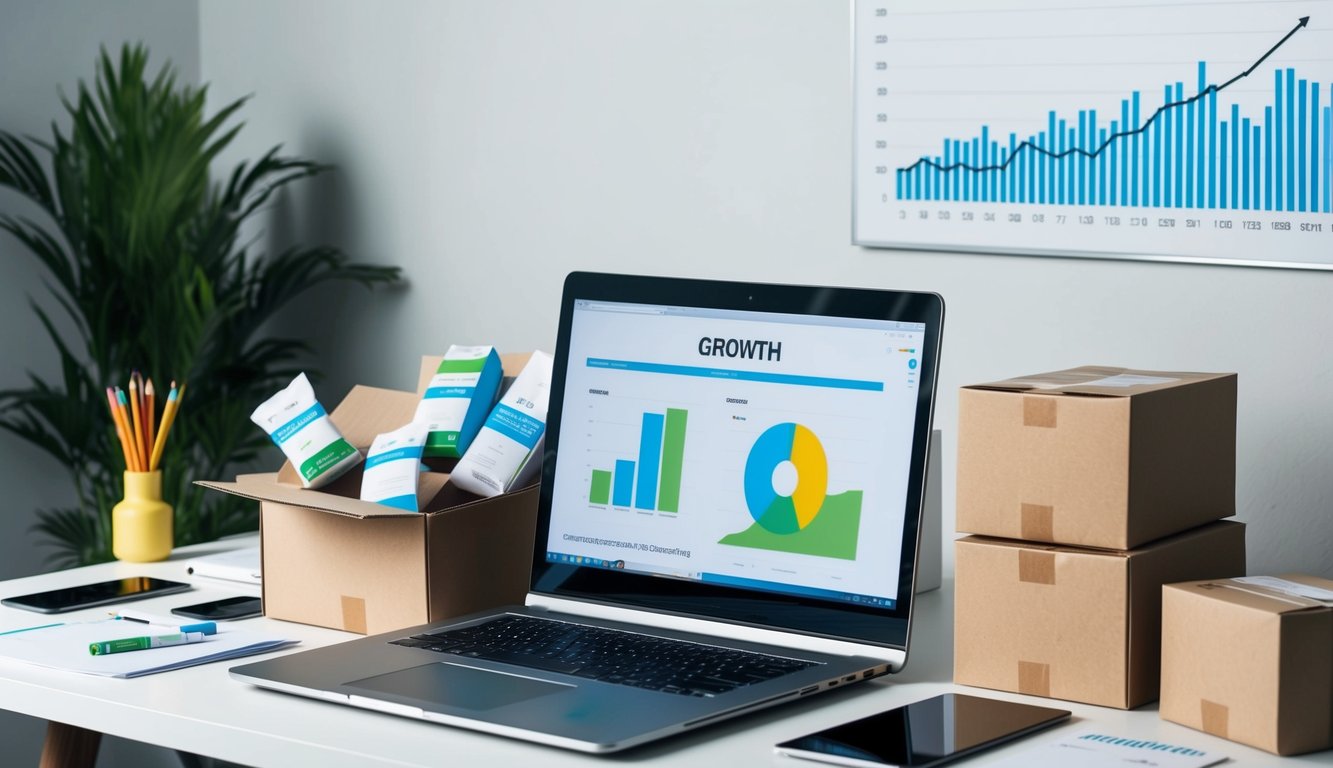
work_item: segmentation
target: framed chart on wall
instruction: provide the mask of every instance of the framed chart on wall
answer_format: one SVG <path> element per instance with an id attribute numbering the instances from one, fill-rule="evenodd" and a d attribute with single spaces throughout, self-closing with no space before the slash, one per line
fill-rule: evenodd
<path id="1" fill-rule="evenodd" d="M 853 241 L 859 245 L 1333 270 L 1333 0 L 1159 3 L 1136 0 L 852 0 L 854 100 Z"/>

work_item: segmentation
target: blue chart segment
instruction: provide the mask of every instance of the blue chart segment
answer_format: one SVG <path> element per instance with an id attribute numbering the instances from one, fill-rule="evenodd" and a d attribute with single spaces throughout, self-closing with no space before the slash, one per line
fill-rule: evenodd
<path id="1" fill-rule="evenodd" d="M 1333 258 L 1333 1 L 1165 4 L 1078 0 L 1044 7 L 976 2 L 856 2 L 856 173 L 855 238 L 857 243 L 1082 255 L 1115 255 L 1330 268 Z"/>

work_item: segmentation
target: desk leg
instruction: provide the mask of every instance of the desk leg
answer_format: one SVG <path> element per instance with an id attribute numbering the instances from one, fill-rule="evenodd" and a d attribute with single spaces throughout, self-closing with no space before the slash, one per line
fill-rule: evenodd
<path id="1" fill-rule="evenodd" d="M 49 720 L 39 768 L 93 768 L 96 762 L 102 733 Z"/>

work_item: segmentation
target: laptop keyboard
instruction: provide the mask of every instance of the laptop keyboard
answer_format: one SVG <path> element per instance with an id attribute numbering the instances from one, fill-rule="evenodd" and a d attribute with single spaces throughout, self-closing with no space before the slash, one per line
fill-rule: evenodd
<path id="1" fill-rule="evenodd" d="M 513 664 L 519 666 L 688 696 L 709 697 L 754 683 L 761 682 L 814 666 L 811 662 L 629 632 L 582 625 L 562 621 L 511 615 L 473 626 L 395 640 L 392 644 Z"/>

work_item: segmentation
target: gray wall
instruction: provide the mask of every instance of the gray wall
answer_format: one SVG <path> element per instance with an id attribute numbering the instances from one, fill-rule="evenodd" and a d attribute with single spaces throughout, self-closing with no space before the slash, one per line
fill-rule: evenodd
<path id="1" fill-rule="evenodd" d="M 113 4 L 78 0 L 6 0 L 0 13 L 0 130 L 49 140 L 51 122 L 63 115 L 57 88 L 72 96 L 80 78 L 91 83 L 99 44 L 116 53 L 123 42 L 144 41 L 151 52 L 150 64 L 154 69 L 170 58 L 183 82 L 199 82 L 199 14 L 197 4 L 172 0 L 119 0 Z M 0 515 L 0 580 L 41 572 L 46 552 L 36 548 L 29 532 L 35 508 L 71 503 L 73 496 L 65 488 L 69 478 L 63 468 L 36 450 L 6 433 L 0 433 L 0 487 L 4 488 L 5 506 Z M 28 370 L 46 376 L 57 374 L 57 359 L 27 302 L 30 296 L 51 307 L 35 262 L 9 235 L 0 233 L 0 344 L 6 364 L 0 370 L 0 389 L 26 385 Z M 45 724 L 36 720 L 0 711 L 0 744 L 4 744 L 3 764 L 36 766 Z M 101 765 L 154 765 L 164 757 L 129 742 L 108 738 L 101 751 Z M 12 193 L 0 192 L 0 212 L 35 217 L 37 211 Z"/>
<path id="2" fill-rule="evenodd" d="M 405 266 L 412 286 L 401 294 L 345 292 L 307 303 L 313 320 L 291 326 L 321 335 L 326 401 L 356 381 L 411 388 L 418 354 L 440 352 L 450 343 L 493 343 L 512 350 L 551 346 L 561 278 L 571 269 L 589 269 L 936 290 L 949 304 L 937 424 L 945 432 L 945 523 L 951 530 L 958 385 L 1088 363 L 1156 369 L 1239 371 L 1238 518 L 1249 523 L 1250 570 L 1332 573 L 1333 439 L 1333 357 L 1324 341 L 1333 329 L 1333 274 L 1186 265 L 869 250 L 849 246 L 850 128 L 848 5 L 824 0 L 470 2 L 374 4 L 294 0 L 275 5 L 253 1 L 202 5 L 202 75 L 219 100 L 255 93 L 237 152 L 252 156 L 274 143 L 342 165 L 342 174 L 280 209 L 277 229 L 285 236 L 333 238 L 366 259 Z"/>

